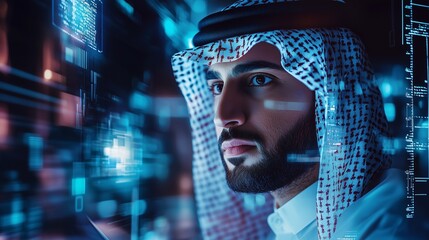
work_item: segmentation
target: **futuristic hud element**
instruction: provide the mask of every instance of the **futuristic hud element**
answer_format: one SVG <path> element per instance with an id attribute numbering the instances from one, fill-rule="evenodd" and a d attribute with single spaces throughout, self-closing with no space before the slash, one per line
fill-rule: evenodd
<path id="1" fill-rule="evenodd" d="M 65 237 L 105 239 L 201 239 L 194 206 L 191 167 L 192 153 L 191 136 L 186 105 L 177 87 L 169 64 L 171 55 L 177 51 L 192 47 L 192 37 L 197 31 L 197 22 L 208 14 L 235 1 L 171 0 L 160 1 L 148 0 L 0 0 L 0 239 L 44 239 Z M 384 150 L 392 155 L 394 165 L 407 172 L 407 207 L 404 211 L 404 218 L 412 218 L 420 212 L 427 211 L 429 170 L 428 80 L 429 76 L 429 0 L 393 0 L 388 2 L 393 13 L 386 30 L 392 34 L 384 46 L 390 53 L 373 61 L 385 105 L 384 109 L 391 128 L 391 138 L 384 140 Z M 251 209 L 265 202 L 264 196 L 248 194 L 245 198 L 245 206 Z"/>
<path id="2" fill-rule="evenodd" d="M 402 28 L 403 36 L 402 43 L 405 47 L 406 62 L 405 63 L 405 78 L 407 83 L 406 98 L 406 142 L 407 160 L 408 164 L 406 172 L 407 176 L 407 218 L 413 218 L 416 211 L 427 208 L 424 204 L 425 198 L 427 202 L 429 173 L 428 142 L 428 105 L 429 57 L 428 51 L 429 51 L 428 39 L 429 35 L 429 1 L 403 1 Z M 421 204 L 416 206 L 416 202 Z"/>

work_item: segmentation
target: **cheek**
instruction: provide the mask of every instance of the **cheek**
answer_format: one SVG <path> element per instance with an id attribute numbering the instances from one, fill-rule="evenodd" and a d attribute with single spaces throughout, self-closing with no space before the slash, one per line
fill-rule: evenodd
<path id="1" fill-rule="evenodd" d="M 260 114 L 265 117 L 258 120 L 259 123 L 254 124 L 258 127 L 258 132 L 263 136 L 265 144 L 269 148 L 275 145 L 281 136 L 288 133 L 306 113 L 305 111 L 267 111 L 263 114 Z"/>

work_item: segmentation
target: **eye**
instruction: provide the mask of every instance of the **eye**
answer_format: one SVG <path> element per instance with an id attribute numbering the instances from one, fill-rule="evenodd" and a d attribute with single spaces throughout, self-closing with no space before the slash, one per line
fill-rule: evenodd
<path id="1" fill-rule="evenodd" d="M 260 74 L 258 75 L 254 75 L 254 76 L 250 78 L 249 86 L 264 86 L 268 84 L 273 81 L 273 78 L 266 75 L 262 75 Z"/>
<path id="2" fill-rule="evenodd" d="M 209 86 L 211 93 L 212 91 L 212 94 L 216 96 L 216 95 L 220 95 L 222 91 L 223 87 L 223 82 L 214 82 Z"/>

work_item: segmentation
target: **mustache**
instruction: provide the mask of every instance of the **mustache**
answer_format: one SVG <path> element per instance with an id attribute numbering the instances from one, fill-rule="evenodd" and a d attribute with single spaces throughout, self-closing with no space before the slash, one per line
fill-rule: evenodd
<path id="1" fill-rule="evenodd" d="M 218 142 L 219 146 L 221 146 L 224 141 L 230 140 L 234 138 L 242 139 L 244 140 L 255 141 L 258 145 L 262 145 L 262 139 L 258 134 L 247 131 L 239 130 L 235 128 L 229 128 L 227 129 L 223 129 L 219 137 Z"/>

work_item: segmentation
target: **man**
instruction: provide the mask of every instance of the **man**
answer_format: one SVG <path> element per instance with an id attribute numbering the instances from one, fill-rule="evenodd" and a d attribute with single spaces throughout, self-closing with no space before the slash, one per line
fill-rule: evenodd
<path id="1" fill-rule="evenodd" d="M 295 1 L 263 4 L 268 1 L 238 1 L 220 13 L 208 17 L 200 23 L 200 31 L 193 40 L 198 47 L 178 53 L 173 57 L 172 64 L 176 79 L 187 101 L 193 130 L 194 166 L 194 180 L 200 223 L 205 239 L 265 239 L 274 233 L 277 239 L 384 239 L 399 238 L 405 229 L 403 213 L 404 187 L 402 171 L 389 169 L 390 159 L 382 150 L 382 137 L 387 134 L 387 125 L 383 110 L 381 98 L 362 44 L 357 36 L 345 28 L 332 28 L 333 18 L 327 8 L 338 9 L 342 3 L 335 1 L 306 1 L 310 6 Z M 270 192 L 275 203 L 269 201 L 250 211 L 243 204 L 243 195 L 238 192 L 257 193 Z M 277 23 L 287 16 L 301 21 Z M 317 21 L 304 21 L 318 15 Z"/>

